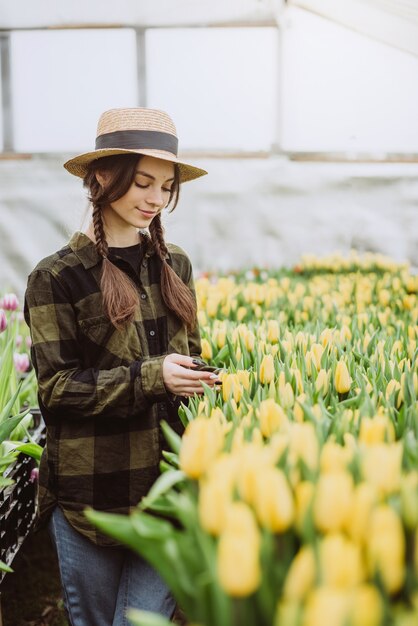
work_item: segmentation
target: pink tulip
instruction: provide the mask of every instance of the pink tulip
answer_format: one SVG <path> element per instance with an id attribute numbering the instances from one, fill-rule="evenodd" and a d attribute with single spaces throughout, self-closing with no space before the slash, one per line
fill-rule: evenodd
<path id="1" fill-rule="evenodd" d="M 23 338 L 22 337 L 21 335 L 17 335 L 16 338 L 16 339 L 15 343 L 16 347 L 20 347 L 22 343 Z"/>
<path id="2" fill-rule="evenodd" d="M 3 297 L 2 301 L 2 305 L 5 310 L 14 311 L 18 308 L 18 304 L 19 304 L 16 294 L 12 293 L 6 293 Z"/>
<path id="3" fill-rule="evenodd" d="M 0 333 L 4 331 L 7 327 L 7 320 L 6 315 L 3 309 L 0 309 Z"/>
<path id="4" fill-rule="evenodd" d="M 14 356 L 14 364 L 17 371 L 23 373 L 27 371 L 29 369 L 30 363 L 28 355 L 25 353 L 15 353 Z"/>
<path id="5" fill-rule="evenodd" d="M 27 336 L 25 341 L 27 348 L 31 348 L 32 344 L 32 341 L 30 336 Z"/>
<path id="6" fill-rule="evenodd" d="M 37 468 L 33 468 L 31 471 L 30 478 L 30 482 L 32 483 L 37 482 L 39 474 L 39 469 Z"/>

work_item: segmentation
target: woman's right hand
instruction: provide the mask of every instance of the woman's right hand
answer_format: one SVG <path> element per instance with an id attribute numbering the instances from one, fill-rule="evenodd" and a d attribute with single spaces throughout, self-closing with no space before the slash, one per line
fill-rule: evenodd
<path id="1" fill-rule="evenodd" d="M 202 381 L 209 386 L 213 386 L 220 381 L 219 377 L 211 372 L 201 371 L 192 371 L 197 366 L 193 362 L 192 357 L 175 353 L 173 353 L 166 356 L 163 362 L 163 378 L 166 389 L 173 394 L 181 396 L 191 396 L 196 393 L 202 395 L 204 390 L 200 381 Z"/>

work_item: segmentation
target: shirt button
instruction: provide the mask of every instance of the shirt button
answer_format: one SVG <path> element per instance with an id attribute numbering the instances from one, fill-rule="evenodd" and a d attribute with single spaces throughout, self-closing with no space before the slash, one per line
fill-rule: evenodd
<path id="1" fill-rule="evenodd" d="M 153 337 L 155 335 L 155 331 L 154 330 L 150 330 L 149 334 Z"/>
<path id="2" fill-rule="evenodd" d="M 142 299 L 146 299 L 147 297 L 148 296 L 144 293 L 141 293 L 141 297 Z"/>
<path id="3" fill-rule="evenodd" d="M 145 259 L 142 264 L 142 265 L 144 268 L 147 267 L 147 262 Z"/>

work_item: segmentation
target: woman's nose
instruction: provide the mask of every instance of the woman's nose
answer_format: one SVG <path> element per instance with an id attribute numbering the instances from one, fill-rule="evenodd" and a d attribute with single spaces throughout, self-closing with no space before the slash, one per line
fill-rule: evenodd
<path id="1" fill-rule="evenodd" d="M 147 198 L 148 203 L 160 207 L 163 203 L 163 197 L 161 189 L 152 187 L 150 185 L 149 192 Z"/>

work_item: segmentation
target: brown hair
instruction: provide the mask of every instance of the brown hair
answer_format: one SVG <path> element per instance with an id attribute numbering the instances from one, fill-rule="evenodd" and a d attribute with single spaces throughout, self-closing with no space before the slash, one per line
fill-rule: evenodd
<path id="1" fill-rule="evenodd" d="M 101 287 L 104 308 L 113 325 L 117 328 L 132 320 L 139 305 L 138 289 L 128 276 L 108 259 L 108 245 L 105 235 L 102 214 L 102 209 L 126 194 L 133 182 L 140 156 L 125 154 L 103 157 L 92 162 L 83 181 L 84 185 L 89 191 L 89 199 L 93 207 L 92 217 L 97 251 L 103 259 L 101 278 Z M 167 261 L 168 250 L 164 238 L 160 212 L 153 219 L 149 227 L 152 245 L 161 262 L 161 290 L 163 299 L 166 305 L 189 329 L 193 329 L 196 323 L 196 303 L 192 292 L 171 267 Z M 167 206 L 171 206 L 170 212 L 176 207 L 179 196 L 179 175 L 178 168 L 175 163 L 174 181 Z M 106 171 L 110 175 L 105 188 L 100 185 L 96 177 L 97 171 Z"/>

